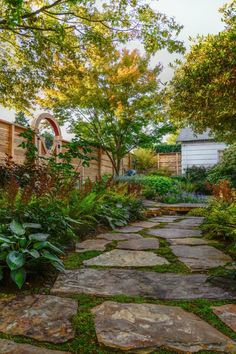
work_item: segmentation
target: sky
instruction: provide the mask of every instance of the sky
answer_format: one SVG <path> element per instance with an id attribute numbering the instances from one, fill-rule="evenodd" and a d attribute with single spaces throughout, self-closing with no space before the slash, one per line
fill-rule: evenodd
<path id="1" fill-rule="evenodd" d="M 227 0 L 150 0 L 147 2 L 155 9 L 166 14 L 171 17 L 174 17 L 176 21 L 184 27 L 179 37 L 180 40 L 183 40 L 188 51 L 191 43 L 189 37 L 195 38 L 198 35 L 215 34 L 224 29 L 224 25 L 221 21 L 221 15 L 218 10 Z M 160 78 L 164 82 L 170 80 L 173 74 L 173 70 L 168 66 L 170 62 L 172 62 L 180 56 L 169 54 L 166 50 L 162 50 L 155 55 L 152 60 L 152 64 L 156 64 L 160 62 L 164 68 Z M 0 118 L 6 120 L 13 121 L 14 119 L 15 112 L 5 109 L 0 106 Z M 63 136 L 66 140 L 70 138 L 70 134 L 66 133 L 66 128 L 62 129 Z M 140 47 L 139 43 L 135 43 L 135 46 Z"/>

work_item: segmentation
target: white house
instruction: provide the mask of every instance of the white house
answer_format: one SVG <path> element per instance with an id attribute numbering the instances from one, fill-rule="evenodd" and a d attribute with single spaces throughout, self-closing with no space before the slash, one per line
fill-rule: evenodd
<path id="1" fill-rule="evenodd" d="M 184 173 L 187 167 L 196 166 L 200 166 L 209 167 L 214 165 L 218 162 L 221 157 L 223 152 L 227 146 L 223 143 L 216 142 L 211 136 L 209 130 L 201 134 L 196 134 L 189 128 L 185 128 L 180 131 L 180 133 L 176 141 L 181 143 L 181 151 L 182 173 Z"/>

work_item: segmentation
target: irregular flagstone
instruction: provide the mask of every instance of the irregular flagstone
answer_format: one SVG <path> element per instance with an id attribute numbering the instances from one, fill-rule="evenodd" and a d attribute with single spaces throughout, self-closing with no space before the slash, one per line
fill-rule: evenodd
<path id="1" fill-rule="evenodd" d="M 135 233 L 140 231 L 143 230 L 143 227 L 133 226 L 126 226 L 121 228 L 120 228 L 114 231 L 117 231 L 115 232 L 128 233 Z"/>
<path id="2" fill-rule="evenodd" d="M 175 222 L 173 223 L 169 223 L 163 226 L 164 229 L 183 229 L 192 230 L 196 229 L 196 226 L 190 225 L 185 225 L 179 223 L 179 222 Z"/>
<path id="3" fill-rule="evenodd" d="M 143 200 L 143 205 L 146 207 L 155 207 L 157 204 L 157 202 L 150 200 Z"/>
<path id="4" fill-rule="evenodd" d="M 22 335 L 33 338 L 40 341 L 44 341 L 56 343 L 62 343 L 74 338 L 74 330 L 71 321 L 72 316 L 76 314 L 77 310 L 77 301 L 70 299 L 66 299 L 54 296 L 46 295 L 30 295 L 26 296 L 19 296 L 12 299 L 0 300 L 0 332 L 12 335 Z"/>
<path id="5" fill-rule="evenodd" d="M 155 226 L 160 224 L 159 222 L 143 221 L 138 221 L 140 222 L 135 222 L 130 225 L 144 228 L 151 228 Z"/>
<path id="6" fill-rule="evenodd" d="M 68 352 L 63 351 L 51 350 L 46 348 L 33 346 L 34 345 L 26 344 L 16 343 L 12 341 L 4 339 L 0 339 L 0 354 L 71 354 Z"/>
<path id="7" fill-rule="evenodd" d="M 138 251 L 122 250 L 115 249 L 109 252 L 104 253 L 96 257 L 90 259 L 83 262 L 84 265 L 106 266 L 115 267 L 140 267 L 160 265 L 169 264 L 169 263 L 165 258 L 157 256 L 155 253 L 151 252 Z"/>
<path id="8" fill-rule="evenodd" d="M 117 246 L 118 249 L 138 250 L 140 250 L 159 249 L 159 240 L 154 238 L 142 238 L 144 239 L 136 240 L 131 240 L 119 242 Z"/>
<path id="9" fill-rule="evenodd" d="M 151 229 L 147 231 L 148 234 L 154 236 L 158 236 L 167 239 L 181 238 L 190 237 L 196 237 L 201 236 L 201 232 L 200 230 L 184 229 L 166 228 L 161 228 L 159 229 Z"/>
<path id="10" fill-rule="evenodd" d="M 92 312 L 95 316 L 95 324 L 96 332 L 99 343 L 108 347 L 122 349 L 120 350 L 150 353 L 155 349 L 162 347 L 184 353 L 194 353 L 203 350 L 218 351 L 226 353 L 236 353 L 236 343 L 194 314 L 188 312 L 179 307 L 150 304 L 118 303 L 107 301 L 102 304 L 94 308 Z"/>
<path id="11" fill-rule="evenodd" d="M 112 240 L 98 239 L 89 239 L 77 244 L 76 245 L 76 252 L 83 252 L 93 250 L 101 251 L 105 251 L 107 245 L 112 242 Z"/>
<path id="12" fill-rule="evenodd" d="M 180 221 L 179 223 L 183 225 L 187 225 L 198 226 L 203 222 L 204 218 L 202 217 L 190 217 L 186 218 Z"/>
<path id="13" fill-rule="evenodd" d="M 140 239 L 144 238 L 142 236 L 138 234 L 120 233 L 104 233 L 106 234 L 101 234 L 96 237 L 98 239 L 104 239 L 110 241 L 116 241 L 129 240 L 133 239 L 138 240 L 136 239 Z"/>
<path id="14" fill-rule="evenodd" d="M 189 238 L 185 237 L 187 238 L 172 239 L 168 239 L 168 242 L 172 245 L 188 245 L 192 246 L 197 245 L 207 245 L 208 243 L 208 241 L 202 238 Z"/>
<path id="15" fill-rule="evenodd" d="M 224 265 L 228 262 L 232 261 L 231 257 L 225 254 L 221 251 L 211 246 L 204 245 L 202 246 L 193 246 L 183 245 L 181 246 L 170 246 L 173 252 L 180 260 L 182 262 L 192 270 L 196 271 L 199 270 L 204 270 Z"/>
<path id="16" fill-rule="evenodd" d="M 165 223 L 176 222 L 174 221 L 178 220 L 179 217 L 177 216 L 162 216 L 158 217 L 155 217 L 148 220 L 148 221 L 155 222 L 160 222 Z"/>
<path id="17" fill-rule="evenodd" d="M 236 304 L 227 304 L 225 305 L 212 307 L 213 311 L 220 319 L 223 322 L 228 326 L 235 332 L 236 332 Z"/>
<path id="18" fill-rule="evenodd" d="M 207 281 L 208 276 L 203 274 L 193 274 L 189 275 L 166 273 L 149 272 L 125 269 L 94 269 L 84 268 L 86 269 L 66 270 L 65 273 L 59 275 L 50 293 L 59 295 L 90 294 L 94 295 L 109 296 L 117 295 L 138 296 L 147 298 L 162 299 L 166 300 L 183 299 L 187 300 L 194 299 L 221 299 L 226 300 L 235 299 L 236 295 L 236 289 L 235 285 L 231 280 L 222 278 L 216 279 L 214 284 Z"/>

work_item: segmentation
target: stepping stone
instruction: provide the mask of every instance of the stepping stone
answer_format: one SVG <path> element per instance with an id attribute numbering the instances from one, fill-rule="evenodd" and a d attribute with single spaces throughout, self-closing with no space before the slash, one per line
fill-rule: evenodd
<path id="1" fill-rule="evenodd" d="M 68 352 L 63 351 L 51 350 L 46 348 L 33 346 L 34 345 L 26 344 L 16 343 L 12 341 L 4 339 L 0 339 L 0 354 L 71 354 Z"/>
<path id="2" fill-rule="evenodd" d="M 96 237 L 98 239 L 103 239 L 107 240 L 111 242 L 112 241 L 116 241 L 129 240 L 133 239 L 138 240 L 136 239 L 140 239 L 144 238 L 140 235 L 138 234 L 134 234 L 112 233 L 104 233 L 106 234 L 101 234 Z"/>
<path id="3" fill-rule="evenodd" d="M 214 314 L 218 316 L 222 322 L 223 322 L 235 332 L 236 332 L 236 304 L 227 304 L 225 305 L 212 307 Z"/>
<path id="4" fill-rule="evenodd" d="M 193 238 L 186 238 L 172 239 L 168 239 L 168 242 L 172 245 L 188 245 L 192 246 L 197 245 L 208 245 L 208 241 L 202 238 L 195 238 L 191 237 Z"/>
<path id="5" fill-rule="evenodd" d="M 77 244 L 76 247 L 76 252 L 83 252 L 92 250 L 101 251 L 105 251 L 106 247 L 106 245 L 112 242 L 112 239 L 111 241 L 103 239 L 89 239 Z"/>
<path id="6" fill-rule="evenodd" d="M 148 220 L 148 221 L 155 222 L 170 223 L 175 221 L 178 220 L 179 217 L 177 216 L 163 216 L 159 217 L 155 217 Z"/>
<path id="7" fill-rule="evenodd" d="M 157 205 L 157 202 L 150 200 L 143 200 L 143 205 L 146 207 L 153 207 Z"/>
<path id="8" fill-rule="evenodd" d="M 196 227 L 197 226 L 187 225 L 180 224 L 178 221 L 177 223 L 175 222 L 173 223 L 169 223 L 163 226 L 165 227 L 162 228 L 167 229 L 165 228 L 170 229 L 183 229 L 194 230 Z"/>
<path id="9" fill-rule="evenodd" d="M 131 224 L 131 226 L 135 226 L 145 228 L 151 228 L 155 226 L 155 225 L 159 225 L 161 223 L 157 222 L 156 223 L 149 221 L 138 221 L 140 222 L 135 222 Z"/>
<path id="10" fill-rule="evenodd" d="M 66 270 L 65 273 L 59 275 L 50 293 L 63 296 L 67 295 L 88 294 L 102 296 L 124 295 L 167 300 L 177 300 L 206 299 L 233 300 L 236 296 L 236 288 L 231 279 L 223 279 L 225 278 L 216 279 L 214 283 L 207 281 L 208 276 L 203 274 L 194 274 L 186 275 L 182 274 L 162 273 L 142 271 L 126 269 L 99 269 L 83 268 L 85 269 Z"/>
<path id="11" fill-rule="evenodd" d="M 224 266 L 228 262 L 232 261 L 231 257 L 225 254 L 221 251 L 211 246 L 205 245 L 201 246 L 197 246 L 191 247 L 193 246 L 182 245 L 184 246 L 170 246 L 173 252 L 179 259 L 182 262 L 193 271 L 204 270 L 214 268 L 220 266 Z"/>
<path id="12" fill-rule="evenodd" d="M 131 240 L 119 242 L 117 248 L 120 249 L 137 250 L 141 250 L 158 249 L 159 247 L 159 240 L 154 238 L 143 238 L 139 240 Z"/>
<path id="13" fill-rule="evenodd" d="M 66 299 L 54 296 L 46 295 L 29 295 L 27 296 L 19 296 L 14 298 L 2 300 L 0 302 L 0 332 L 1 332 L 11 335 L 21 335 L 35 339 L 39 341 L 43 341 L 55 343 L 63 343 L 73 338 L 75 333 L 70 320 L 77 312 L 77 301 L 70 299 Z"/>
<path id="14" fill-rule="evenodd" d="M 104 253 L 96 257 L 84 261 L 83 264 L 89 266 L 96 266 L 119 267 L 145 267 L 159 265 L 170 264 L 167 260 L 162 257 L 156 255 L 156 254 L 152 252 L 121 250 L 116 249 L 109 252 Z"/>
<path id="15" fill-rule="evenodd" d="M 196 227 L 201 225 L 204 219 L 205 218 L 190 218 L 182 220 L 179 223 L 179 225 L 183 225 L 188 226 Z"/>
<path id="16" fill-rule="evenodd" d="M 143 227 L 133 226 L 126 226 L 121 228 L 120 228 L 114 231 L 117 231 L 115 232 L 128 233 L 135 233 L 140 231 L 143 230 Z"/>
<path id="17" fill-rule="evenodd" d="M 195 353 L 201 351 L 218 351 L 226 353 L 236 353 L 236 343 L 203 320 L 194 314 L 188 312 L 179 307 L 149 304 L 119 303 L 107 301 L 91 310 L 95 318 L 95 324 L 96 332 L 99 343 L 108 347 L 127 351 L 149 353 L 153 353 L 155 349 L 164 348 L 183 353 Z"/>
<path id="18" fill-rule="evenodd" d="M 169 228 L 167 229 L 161 228 L 159 229 L 151 229 L 147 231 L 148 234 L 154 236 L 158 236 L 167 239 L 181 238 L 190 237 L 196 237 L 201 236 L 201 231 L 199 230 L 189 230 L 183 229 L 185 230 L 179 229 Z"/>

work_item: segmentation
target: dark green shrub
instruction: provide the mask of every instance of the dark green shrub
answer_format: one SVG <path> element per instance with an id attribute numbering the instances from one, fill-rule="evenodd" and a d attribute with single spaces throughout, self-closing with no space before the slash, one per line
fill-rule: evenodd
<path id="1" fill-rule="evenodd" d="M 207 179 L 212 184 L 216 184 L 221 180 L 226 180 L 230 181 L 233 187 L 236 187 L 236 144 L 230 146 L 224 153 L 222 158 L 220 162 L 216 165 L 209 171 Z"/>
<path id="2" fill-rule="evenodd" d="M 200 166 L 194 166 L 187 168 L 185 172 L 185 177 L 188 182 L 192 183 L 195 187 L 195 191 L 196 193 L 209 194 L 209 190 L 207 184 L 207 180 L 208 170 L 206 167 Z"/>
<path id="3" fill-rule="evenodd" d="M 160 144 L 155 147 L 155 151 L 158 153 L 172 153 L 181 152 L 181 145 L 179 144 L 172 145 L 168 144 Z"/>

